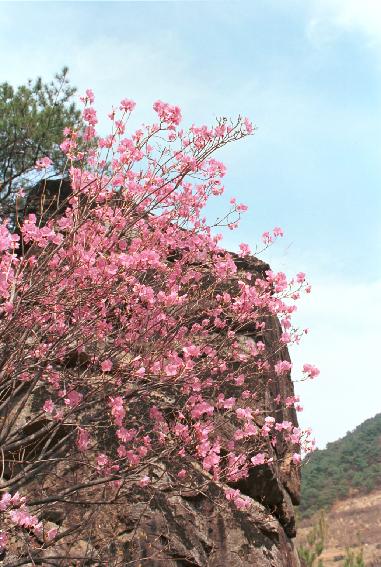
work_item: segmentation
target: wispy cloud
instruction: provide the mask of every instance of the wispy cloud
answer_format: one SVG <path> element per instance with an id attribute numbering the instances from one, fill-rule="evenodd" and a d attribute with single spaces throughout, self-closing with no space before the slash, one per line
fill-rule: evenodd
<path id="1" fill-rule="evenodd" d="M 297 388 L 308 411 L 306 415 L 300 414 L 300 421 L 305 426 L 312 426 L 316 433 L 319 446 L 324 446 L 326 442 L 334 440 L 355 427 L 364 420 L 380 411 L 381 392 L 379 346 L 379 322 L 381 318 L 381 310 L 379 300 L 381 292 L 381 280 L 369 284 L 363 283 L 353 283 L 339 279 L 316 282 L 311 296 L 302 301 L 296 322 L 311 329 L 311 333 L 305 337 L 300 345 L 291 350 L 296 371 L 305 362 L 317 363 L 322 374 L 312 382 L 297 384 Z"/>
<path id="2" fill-rule="evenodd" d="M 312 0 L 310 4 L 311 8 L 311 14 L 308 26 L 308 34 L 309 38 L 316 42 L 326 42 L 332 40 L 339 34 L 343 32 L 353 32 L 362 34 L 366 39 L 368 45 L 372 47 L 381 48 L 381 2 L 378 0 Z"/>

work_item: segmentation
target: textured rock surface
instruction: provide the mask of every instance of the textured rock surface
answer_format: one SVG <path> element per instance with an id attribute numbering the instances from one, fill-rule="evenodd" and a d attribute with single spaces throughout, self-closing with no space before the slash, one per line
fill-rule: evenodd
<path id="1" fill-rule="evenodd" d="M 221 495 L 225 486 L 210 482 L 204 492 L 182 492 L 164 479 L 165 463 L 157 463 L 155 489 L 135 489 L 122 504 L 102 508 L 87 521 L 91 522 L 98 541 L 103 538 L 107 549 L 94 548 L 89 541 L 81 541 L 80 534 L 71 547 L 56 550 L 64 559 L 51 562 L 46 558 L 46 564 L 63 565 L 94 565 L 146 567 L 273 567 L 300 567 L 292 540 L 296 535 L 293 505 L 299 503 L 300 483 L 299 468 L 293 464 L 292 458 L 295 448 L 279 438 L 275 448 L 269 443 L 264 447 L 273 460 L 272 464 L 252 468 L 249 478 L 233 486 L 252 499 L 252 505 L 249 511 L 239 511 Z M 295 409 L 274 402 L 277 395 L 283 399 L 294 394 L 292 383 L 289 376 L 276 377 L 268 374 L 260 383 L 248 381 L 248 386 L 259 393 L 252 407 L 259 410 L 257 425 L 263 425 L 263 415 L 272 415 L 278 421 L 288 420 L 297 426 Z M 277 343 L 281 330 L 277 318 L 269 317 L 266 322 L 266 329 L 260 336 L 255 328 L 245 327 L 240 330 L 243 341 L 261 340 L 270 348 Z M 67 529 L 83 520 L 84 516 L 70 516 L 65 509 L 56 506 L 45 519 Z M 250 271 L 254 277 L 262 277 L 269 266 L 254 258 L 244 259 L 235 257 L 238 270 Z M 288 350 L 284 348 L 275 353 L 270 361 L 289 360 Z M 27 408 L 19 417 L 20 432 L 27 427 Z M 229 425 L 224 423 L 219 431 L 222 438 L 229 438 Z M 14 565 L 11 551 L 2 565 Z M 87 560 L 76 563 L 74 558 L 79 555 L 87 555 Z M 80 365 L 75 360 L 71 366 Z"/>
<path id="2" fill-rule="evenodd" d="M 162 566 L 163 562 L 169 567 L 255 567 L 297 567 L 299 564 L 292 544 L 278 520 L 259 503 L 255 503 L 249 512 L 241 512 L 228 505 L 218 509 L 214 504 L 213 486 L 207 495 L 178 495 L 162 492 L 147 506 L 136 503 L 126 508 L 125 513 L 119 516 L 120 526 L 124 524 L 127 530 L 115 538 L 115 554 L 120 555 L 122 542 L 124 543 L 123 559 L 126 564 L 156 567 Z M 135 523 L 139 523 L 138 533 L 134 533 L 133 527 Z"/>
<path id="3" fill-rule="evenodd" d="M 164 482 L 158 484 L 154 498 L 144 497 L 144 490 L 139 492 L 115 520 L 114 554 L 122 564 L 138 566 L 160 567 L 164 564 L 168 567 L 298 567 L 299 563 L 292 539 L 296 534 L 293 504 L 298 504 L 300 495 L 300 470 L 293 463 L 291 458 L 294 448 L 288 444 L 280 441 L 274 449 L 269 444 L 266 448 L 273 458 L 273 464 L 252 469 L 249 478 L 235 486 L 243 493 L 253 499 L 250 511 L 239 511 L 227 501 L 218 497 L 224 487 L 212 483 L 206 493 L 186 493 L 176 492 Z M 287 420 L 298 426 L 294 408 L 285 408 L 275 404 L 274 399 L 279 394 L 283 399 L 294 394 L 291 378 L 270 376 L 263 384 L 254 406 L 269 415 L 273 415 L 278 421 Z M 252 272 L 254 276 L 261 276 L 270 267 L 254 258 L 244 260 L 236 258 L 238 269 Z M 272 317 L 261 339 L 269 346 L 277 341 L 280 331 L 279 321 Z M 241 333 L 245 340 L 259 339 L 256 329 L 245 328 Z M 288 350 L 284 348 L 276 354 L 276 360 L 289 360 Z"/>

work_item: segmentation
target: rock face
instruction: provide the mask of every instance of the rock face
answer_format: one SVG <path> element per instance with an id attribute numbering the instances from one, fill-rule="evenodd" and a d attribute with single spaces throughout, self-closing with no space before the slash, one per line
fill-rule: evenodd
<path id="1" fill-rule="evenodd" d="M 125 525 L 125 531 L 115 538 L 115 553 L 128 565 L 146 565 L 150 567 L 160 567 L 164 564 L 170 567 L 294 567 L 299 565 L 292 542 L 279 521 L 261 504 L 255 503 L 249 512 L 241 512 L 230 506 L 218 508 L 213 504 L 213 491 L 218 489 L 212 486 L 206 495 L 183 495 L 159 492 L 147 507 L 138 502 L 131 503 L 119 517 L 119 526 Z M 138 533 L 134 533 L 134 524 L 139 524 Z"/>
<path id="2" fill-rule="evenodd" d="M 293 540 L 296 534 L 293 504 L 298 504 L 300 495 L 300 470 L 292 462 L 293 446 L 280 441 L 274 448 L 270 445 L 266 448 L 273 458 L 273 464 L 252 468 L 250 478 L 231 487 L 240 489 L 242 493 L 252 498 L 252 505 L 249 511 L 241 511 L 220 497 L 224 486 L 211 482 L 205 493 L 176 491 L 170 483 L 166 483 L 165 474 L 155 488 L 154 498 L 142 489 L 134 494 L 124 509 L 119 511 L 115 519 L 113 551 L 118 564 L 153 567 L 211 567 L 300 567 Z M 273 401 L 279 394 L 283 399 L 294 394 L 290 377 L 271 377 L 263 386 L 255 407 L 274 417 L 279 421 L 287 420 L 298 426 L 294 408 L 285 409 Z M 235 258 L 239 270 L 251 271 L 254 276 L 260 276 L 270 267 L 254 258 L 244 260 Z M 261 338 L 269 346 L 279 338 L 280 329 L 279 322 L 274 318 Z M 243 340 L 258 340 L 257 331 L 247 328 L 242 332 Z M 288 352 L 286 347 L 275 355 L 281 360 L 289 360 Z M 166 466 L 162 463 L 161 471 Z"/>
<path id="3" fill-rule="evenodd" d="M 228 486 L 210 480 L 202 491 L 185 492 L 166 480 L 166 463 L 155 463 L 157 481 L 153 489 L 136 488 L 123 503 L 103 508 L 91 518 L 98 541 L 104 538 L 103 550 L 92 548 L 90 542 L 77 539 L 70 549 L 62 549 L 61 560 L 52 563 L 46 554 L 46 564 L 63 565 L 94 565 L 145 567 L 254 567 L 300 567 L 293 542 L 296 532 L 293 505 L 299 503 L 300 491 L 300 471 L 291 459 L 296 448 L 279 438 L 275 446 L 267 442 L 266 450 L 272 459 L 271 464 L 252 468 L 248 478 L 232 485 L 253 501 L 249 510 L 238 510 L 221 495 Z M 258 393 L 252 409 L 258 409 L 257 425 L 263 425 L 263 415 L 271 415 L 278 421 L 289 421 L 297 428 L 297 417 L 293 407 L 287 408 L 275 401 L 278 396 L 283 400 L 294 394 L 293 385 L 289 376 L 277 376 L 269 374 L 254 388 Z M 259 335 L 258 330 L 247 326 L 240 331 L 242 341 L 262 340 L 273 354 L 272 363 L 282 360 L 290 360 L 287 349 L 271 349 L 271 345 L 277 344 L 282 330 L 276 317 L 268 317 L 265 330 Z M 69 528 L 75 521 L 79 526 L 84 517 L 69 517 L 64 507 L 56 506 L 43 519 L 58 527 Z M 269 266 L 253 257 L 246 259 L 234 257 L 238 270 L 251 272 L 254 277 L 262 277 Z M 3 564 L 9 566 L 18 564 L 11 550 Z M 219 431 L 221 438 L 230 436 L 225 423 Z M 79 563 L 73 559 L 78 555 L 87 558 Z M 81 362 L 72 361 L 75 367 Z M 65 185 L 64 198 L 68 196 Z"/>

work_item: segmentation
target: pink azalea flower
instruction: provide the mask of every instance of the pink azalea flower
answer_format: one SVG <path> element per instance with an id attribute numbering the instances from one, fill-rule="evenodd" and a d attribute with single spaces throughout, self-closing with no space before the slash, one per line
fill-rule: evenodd
<path id="1" fill-rule="evenodd" d="M 284 234 L 284 233 L 281 227 L 276 227 L 273 229 L 273 233 L 274 237 L 280 237 L 278 236 L 282 237 Z"/>
<path id="2" fill-rule="evenodd" d="M 97 114 L 94 108 L 89 107 L 84 109 L 82 113 L 83 119 L 87 122 L 92 126 L 95 126 L 98 122 L 97 118 Z"/>
<path id="3" fill-rule="evenodd" d="M 47 532 L 46 537 L 47 541 L 49 542 L 53 540 L 54 540 L 57 535 L 58 531 L 58 528 L 52 528 Z"/>
<path id="4" fill-rule="evenodd" d="M 279 376 L 287 374 L 291 369 L 292 368 L 292 364 L 287 361 L 281 361 L 277 363 L 274 368 L 276 374 Z"/>
<path id="5" fill-rule="evenodd" d="M 12 497 L 10 493 L 6 492 L 2 494 L 2 497 L 0 501 L 0 511 L 5 511 L 12 503 Z"/>
<path id="6" fill-rule="evenodd" d="M 240 250 L 240 256 L 243 257 L 251 254 L 251 250 L 249 246 L 247 244 L 243 243 L 242 242 L 239 246 Z"/>
<path id="7" fill-rule="evenodd" d="M 87 89 L 86 92 L 86 96 L 91 104 L 93 104 L 95 99 L 93 91 L 91 89 Z"/>
<path id="8" fill-rule="evenodd" d="M 102 468 L 108 465 L 109 464 L 109 460 L 107 456 L 104 454 L 100 454 L 97 458 L 97 465 Z"/>
<path id="9" fill-rule="evenodd" d="M 0 551 L 2 551 L 5 549 L 8 542 L 8 535 L 6 532 L 2 531 L 0 531 Z"/>
<path id="10" fill-rule="evenodd" d="M 146 371 L 144 367 L 139 368 L 136 372 L 136 375 L 140 376 L 144 376 Z"/>
<path id="11" fill-rule="evenodd" d="M 314 378 L 320 374 L 320 370 L 316 367 L 313 365 L 307 363 L 303 365 L 303 373 L 307 374 L 309 378 Z"/>
<path id="12" fill-rule="evenodd" d="M 150 477 L 149 477 L 146 475 L 140 479 L 138 483 L 140 487 L 144 487 L 148 485 L 151 481 Z"/>
<path id="13" fill-rule="evenodd" d="M 87 431 L 81 428 L 79 428 L 77 438 L 77 445 L 80 451 L 85 451 L 88 449 L 90 437 Z"/>
<path id="14" fill-rule="evenodd" d="M 37 170 L 41 170 L 46 169 L 51 166 L 53 162 L 52 161 L 48 156 L 44 156 L 46 157 L 41 158 L 36 161 L 35 167 Z"/>
<path id="15" fill-rule="evenodd" d="M 52 400 L 51 399 L 47 399 L 49 400 L 46 400 L 43 406 L 43 410 L 47 413 L 52 413 L 54 409 L 55 406 Z"/>
<path id="16" fill-rule="evenodd" d="M 123 110 L 127 112 L 129 111 L 131 112 L 135 108 L 136 104 L 134 101 L 127 99 L 123 99 L 120 104 L 120 110 Z"/>
<path id="17" fill-rule="evenodd" d="M 72 408 L 78 406 L 81 402 L 83 398 L 83 395 L 79 392 L 75 390 L 72 390 L 67 396 L 64 401 L 66 405 L 67 405 Z"/>
<path id="18" fill-rule="evenodd" d="M 172 106 L 159 100 L 154 103 L 153 108 L 157 113 L 162 121 L 171 124 L 178 125 L 182 119 L 180 108 L 177 106 Z"/>
<path id="19" fill-rule="evenodd" d="M 252 134 L 252 133 L 254 129 L 252 124 L 250 120 L 246 117 L 245 116 L 244 122 L 246 129 L 246 130 L 248 134 Z"/>
<path id="20" fill-rule="evenodd" d="M 253 465 L 256 466 L 265 464 L 266 455 L 263 453 L 258 453 L 258 454 L 251 458 L 250 460 Z"/>
<path id="21" fill-rule="evenodd" d="M 112 361 L 109 359 L 105 359 L 101 364 L 102 373 L 103 372 L 107 372 L 111 371 L 111 370 L 113 366 Z"/>

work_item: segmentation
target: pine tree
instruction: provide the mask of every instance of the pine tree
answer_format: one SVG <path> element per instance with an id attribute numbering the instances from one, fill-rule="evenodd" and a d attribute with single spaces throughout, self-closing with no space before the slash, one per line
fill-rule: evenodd
<path id="1" fill-rule="evenodd" d="M 34 165 L 38 159 L 47 156 L 52 160 L 52 173 L 61 175 L 66 158 L 58 146 L 62 140 L 64 127 L 71 126 L 80 123 L 80 113 L 72 100 L 77 88 L 70 85 L 68 77 L 68 68 L 64 67 L 61 72 L 57 73 L 51 82 L 46 83 L 39 77 L 15 88 L 6 82 L 0 84 L 0 221 L 9 216 L 13 217 L 16 205 L 16 194 L 22 187 L 26 194 L 34 186 L 36 181 L 33 171 Z"/>

